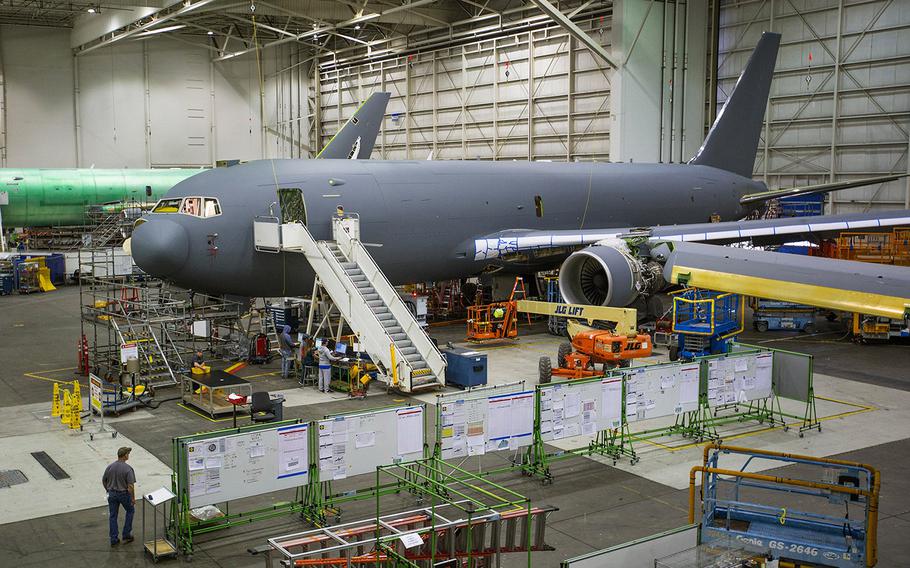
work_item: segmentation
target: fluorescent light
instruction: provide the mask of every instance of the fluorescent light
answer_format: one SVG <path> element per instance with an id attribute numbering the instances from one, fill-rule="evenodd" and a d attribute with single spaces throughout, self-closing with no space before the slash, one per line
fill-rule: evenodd
<path id="1" fill-rule="evenodd" d="M 94 14 L 96 13 L 96 9 L 93 7 L 89 7 L 87 10 L 88 13 L 90 14 Z"/>
<path id="2" fill-rule="evenodd" d="M 357 23 L 354 27 L 355 30 L 360 30 L 361 26 L 358 24 Z"/>
<path id="3" fill-rule="evenodd" d="M 207 34 L 209 36 L 213 36 L 214 34 L 214 32 L 212 31 L 208 31 Z"/>
<path id="4" fill-rule="evenodd" d="M 180 24 L 178 25 L 174 25 L 145 31 L 141 33 L 135 35 L 134 37 L 140 37 L 172 31 L 178 30 L 186 27 L 186 25 Z"/>

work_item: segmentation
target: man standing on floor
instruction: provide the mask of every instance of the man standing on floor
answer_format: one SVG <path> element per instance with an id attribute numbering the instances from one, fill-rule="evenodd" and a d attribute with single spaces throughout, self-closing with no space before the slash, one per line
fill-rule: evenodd
<path id="1" fill-rule="evenodd" d="M 132 530 L 132 524 L 135 507 L 135 491 L 134 486 L 136 481 L 134 469 L 126 463 L 131 451 L 131 447 L 121 447 L 118 451 L 118 460 L 107 466 L 102 477 L 102 483 L 108 495 L 109 513 L 109 531 L 111 546 L 117 545 L 120 541 L 118 537 L 118 519 L 119 507 L 122 506 L 126 512 L 122 534 L 124 543 L 129 543 L 133 541 Z"/>

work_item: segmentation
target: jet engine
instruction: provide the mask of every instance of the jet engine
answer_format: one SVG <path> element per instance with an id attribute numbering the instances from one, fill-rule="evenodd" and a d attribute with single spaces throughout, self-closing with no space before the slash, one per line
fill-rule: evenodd
<path id="1" fill-rule="evenodd" d="M 662 266 L 657 262 L 634 255 L 623 240 L 607 244 L 599 243 L 573 253 L 562 264 L 559 275 L 559 288 L 565 301 L 569 303 L 621 307 L 629 306 L 640 296 L 658 291 L 666 285 L 662 275 Z"/>

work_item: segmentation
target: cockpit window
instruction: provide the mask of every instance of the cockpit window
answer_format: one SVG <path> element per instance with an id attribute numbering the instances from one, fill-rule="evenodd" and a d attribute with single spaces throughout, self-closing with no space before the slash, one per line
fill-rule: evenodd
<path id="1" fill-rule="evenodd" d="M 179 210 L 181 202 L 181 199 L 161 199 L 152 210 L 153 213 L 177 213 Z"/>
<path id="2" fill-rule="evenodd" d="M 205 198 L 204 201 L 203 217 L 207 218 L 216 216 L 221 214 L 220 205 L 217 199 L 211 198 Z"/>
<path id="3" fill-rule="evenodd" d="M 219 201 L 215 198 L 201 197 L 185 197 L 187 198 L 163 199 L 157 203 L 152 210 L 153 213 L 179 213 L 202 218 L 209 218 L 221 215 L 221 210 Z"/>
<path id="4" fill-rule="evenodd" d="M 189 197 L 184 199 L 180 212 L 186 214 L 193 216 L 201 216 L 201 198 L 197 197 Z"/>

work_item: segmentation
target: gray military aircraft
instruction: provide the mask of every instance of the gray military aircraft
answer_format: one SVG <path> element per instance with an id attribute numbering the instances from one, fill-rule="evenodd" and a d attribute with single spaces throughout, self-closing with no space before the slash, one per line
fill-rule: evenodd
<path id="1" fill-rule="evenodd" d="M 762 203 L 775 197 L 824 192 L 891 180 L 896 176 L 773 191 L 750 178 L 781 35 L 765 32 L 697 155 L 688 164 L 483 162 L 439 161 L 329 161 L 263 160 L 223 170 L 206 171 L 174 186 L 161 203 L 175 204 L 188 198 L 218 199 L 220 213 L 204 218 L 174 213 L 160 206 L 139 221 L 132 237 L 132 254 L 141 270 L 189 289 L 249 296 L 300 296 L 311 292 L 315 273 L 303 254 L 257 252 L 254 247 L 253 222 L 258 216 L 303 222 L 315 239 L 332 239 L 332 216 L 339 206 L 360 216 L 360 239 L 393 284 L 450 279 L 478 274 L 492 265 L 509 265 L 528 270 L 558 267 L 565 259 L 560 285 L 567 302 L 623 306 L 679 277 L 662 271 L 674 246 L 658 248 L 662 241 L 728 241 L 785 235 L 788 240 L 858 226 L 882 226 L 910 223 L 910 211 L 765 221 L 740 221 Z M 787 274 L 771 269 L 770 280 L 786 281 Z M 652 228 L 628 238 L 634 227 Z M 731 272 L 739 269 L 732 260 L 726 264 Z"/>

